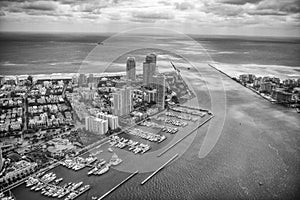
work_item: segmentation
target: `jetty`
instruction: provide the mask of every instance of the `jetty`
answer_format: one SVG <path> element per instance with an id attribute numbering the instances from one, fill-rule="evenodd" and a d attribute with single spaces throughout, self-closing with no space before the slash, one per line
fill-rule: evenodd
<path id="1" fill-rule="evenodd" d="M 148 180 L 149 180 L 161 170 L 168 164 L 174 160 L 174 159 L 178 157 L 179 154 L 177 154 L 170 159 L 164 164 L 150 175 L 143 181 L 142 180 L 141 185 L 145 184 Z"/>
<path id="2" fill-rule="evenodd" d="M 103 199 L 111 193 L 122 185 L 130 179 L 137 174 L 138 174 L 138 171 L 135 171 L 134 173 L 130 175 L 125 179 L 117 185 L 111 189 L 103 195 L 102 196 L 98 198 L 98 200 L 102 200 Z"/>

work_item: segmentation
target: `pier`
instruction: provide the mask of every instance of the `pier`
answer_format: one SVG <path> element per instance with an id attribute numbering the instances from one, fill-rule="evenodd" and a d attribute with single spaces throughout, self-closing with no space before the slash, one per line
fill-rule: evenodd
<path id="1" fill-rule="evenodd" d="M 103 199 L 115 190 L 126 182 L 130 179 L 137 174 L 138 174 L 138 171 L 135 171 L 134 173 L 129 176 L 117 185 L 111 189 L 103 195 L 102 196 L 98 198 L 98 200 L 102 200 Z"/>
<path id="2" fill-rule="evenodd" d="M 149 180 L 161 170 L 168 164 L 172 161 L 177 157 L 178 157 L 179 154 L 177 154 L 174 156 L 159 168 L 155 171 L 143 181 L 142 180 L 141 185 L 145 184 L 148 180 Z"/>
<path id="3" fill-rule="evenodd" d="M 209 63 L 208 65 L 217 71 L 221 73 L 231 79 L 234 78 L 232 77 L 226 73 L 219 69 L 213 66 L 213 65 Z"/>
<path id="4" fill-rule="evenodd" d="M 202 126 L 214 117 L 214 115 L 211 115 L 211 117 L 207 119 L 194 129 L 189 133 L 180 139 L 175 142 L 175 143 L 171 145 L 163 151 L 156 156 L 159 157 L 166 153 L 168 151 L 180 142 L 190 135 L 196 130 Z"/>

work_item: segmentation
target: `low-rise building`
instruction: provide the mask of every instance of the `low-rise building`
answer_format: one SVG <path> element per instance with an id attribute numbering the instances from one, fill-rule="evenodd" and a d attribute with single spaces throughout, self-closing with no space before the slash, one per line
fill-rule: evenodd
<path id="1" fill-rule="evenodd" d="M 239 80 L 244 83 L 253 83 L 255 79 L 255 75 L 251 74 L 243 74 L 239 76 Z"/>
<path id="2" fill-rule="evenodd" d="M 8 172 L 3 176 L 0 178 L 0 182 L 5 182 L 10 180 L 11 181 L 15 178 L 20 176 L 24 176 L 24 175 L 32 173 L 36 169 L 37 165 L 37 163 L 25 161 L 26 160 L 21 160 L 13 164 L 13 166 L 11 168 L 12 170 Z"/>
<path id="3" fill-rule="evenodd" d="M 295 79 L 287 79 L 283 81 L 283 85 L 287 87 L 296 87 L 297 85 L 297 83 Z"/>

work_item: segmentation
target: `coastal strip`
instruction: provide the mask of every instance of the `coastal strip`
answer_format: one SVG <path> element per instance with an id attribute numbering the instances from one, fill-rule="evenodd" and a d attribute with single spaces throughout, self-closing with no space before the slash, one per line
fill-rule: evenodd
<path id="1" fill-rule="evenodd" d="M 232 77 L 226 73 L 213 66 L 212 64 L 208 64 L 208 65 L 224 75 L 238 83 L 240 85 L 250 90 L 264 99 L 272 103 L 274 103 L 273 101 L 260 93 L 254 89 L 245 85 L 242 84 Z"/>
<path id="2" fill-rule="evenodd" d="M 211 115 L 211 117 L 207 119 L 194 129 L 189 133 L 180 139 L 175 142 L 175 143 L 171 145 L 163 151 L 156 156 L 159 157 L 166 153 L 168 151 L 180 142 L 190 135 L 196 130 L 201 127 L 215 116 L 213 115 Z"/>
<path id="3" fill-rule="evenodd" d="M 137 174 L 138 174 L 138 170 L 136 171 L 121 182 L 107 192 L 105 194 L 98 198 L 98 200 L 100 200 L 104 199 L 104 198 L 115 190 L 130 179 Z"/>
<path id="4" fill-rule="evenodd" d="M 177 157 L 178 157 L 179 154 L 177 154 L 174 156 L 159 168 L 155 171 L 143 181 L 142 180 L 141 185 L 145 184 L 148 180 L 149 180 L 157 173 L 161 170 L 168 164 L 172 161 Z"/>

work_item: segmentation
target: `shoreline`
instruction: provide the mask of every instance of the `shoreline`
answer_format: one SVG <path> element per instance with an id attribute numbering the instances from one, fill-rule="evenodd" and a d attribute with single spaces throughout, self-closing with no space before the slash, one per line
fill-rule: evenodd
<path id="1" fill-rule="evenodd" d="M 264 95 L 252 88 L 247 86 L 248 85 L 244 85 L 239 82 L 238 82 L 236 78 L 231 76 L 223 71 L 219 69 L 214 66 L 213 65 L 213 64 L 208 63 L 209 66 L 221 73 L 232 80 L 233 81 L 244 87 L 248 89 L 257 95 L 268 101 L 270 103 L 279 105 L 284 107 L 289 110 L 294 110 L 292 111 L 297 112 L 296 109 L 294 109 L 290 107 L 285 104 L 282 104 L 275 101 L 272 101 L 271 98 L 268 98 Z"/>

